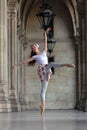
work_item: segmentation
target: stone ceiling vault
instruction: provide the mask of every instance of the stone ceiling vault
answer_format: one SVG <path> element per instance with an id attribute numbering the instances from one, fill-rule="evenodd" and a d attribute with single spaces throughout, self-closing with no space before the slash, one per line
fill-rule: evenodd
<path id="1" fill-rule="evenodd" d="M 41 2 L 41 0 L 25 0 L 27 1 L 23 0 L 19 0 L 20 8 L 20 16 L 25 28 L 27 27 L 25 27 L 28 19 L 29 15 L 30 12 L 32 7 L 38 2 Z M 77 35 L 77 31 L 76 33 L 77 30 L 76 30 L 79 26 L 78 18 L 77 7 L 77 0 L 63 0 L 63 3 L 64 1 L 66 5 L 68 9 L 68 10 L 70 13 L 72 20 L 74 31 L 74 35 Z"/>

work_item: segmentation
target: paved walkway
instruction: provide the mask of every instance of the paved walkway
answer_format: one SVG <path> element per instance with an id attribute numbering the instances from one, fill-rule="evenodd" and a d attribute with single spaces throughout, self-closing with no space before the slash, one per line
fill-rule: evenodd
<path id="1" fill-rule="evenodd" d="M 87 130 L 87 112 L 83 112 L 68 110 L 46 110 L 44 116 L 42 117 L 41 118 L 40 111 L 28 111 L 22 112 L 6 113 L 0 113 L 0 130 Z"/>

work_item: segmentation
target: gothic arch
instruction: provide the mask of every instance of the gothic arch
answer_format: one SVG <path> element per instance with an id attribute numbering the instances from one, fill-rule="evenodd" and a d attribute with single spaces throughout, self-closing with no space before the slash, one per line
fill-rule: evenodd
<path id="1" fill-rule="evenodd" d="M 25 29 L 27 28 L 25 27 L 27 22 L 27 20 L 29 16 L 30 11 L 34 5 L 38 2 L 40 1 L 38 0 L 33 0 L 29 1 L 31 0 L 25 0 L 27 1 L 23 0 L 18 2 L 20 2 L 20 18 L 22 21 Z M 79 27 L 78 13 L 77 10 L 77 4 L 76 0 L 63 0 L 67 7 L 70 13 L 72 19 L 74 31 L 74 36 L 78 35 L 77 32 L 78 34 L 77 30 Z"/>
<path id="2" fill-rule="evenodd" d="M 26 25 L 29 14 L 32 7 L 33 5 L 34 7 L 34 3 L 35 4 L 39 1 L 37 0 L 25 0 L 27 1 L 23 0 L 21 1 L 20 2 L 20 19 L 22 20 L 24 28 L 26 29 Z"/>
<path id="3" fill-rule="evenodd" d="M 63 1 L 66 6 L 70 14 L 73 25 L 74 34 L 73 35 L 75 38 L 78 34 L 78 31 L 77 33 L 79 26 L 78 14 L 77 9 L 77 4 L 76 0 L 72 1 L 73 0 L 62 0 L 62 3 Z M 31 2 L 28 0 L 24 3 L 26 4 L 24 6 L 22 1 L 21 7 L 21 11 L 20 11 L 22 16 L 21 19 L 22 17 L 22 22 L 24 26 L 26 32 L 26 27 L 27 23 L 26 25 L 28 18 L 29 20 L 30 10 L 31 12 L 35 4 L 39 4 L 36 2 L 40 2 L 41 5 L 41 1 L 39 0 L 32 0 Z"/>
<path id="4" fill-rule="evenodd" d="M 79 27 L 78 13 L 77 10 L 77 4 L 76 0 L 64 0 L 65 3 L 70 13 L 72 19 L 74 32 L 74 36 L 76 36 L 78 35 L 77 32 L 78 34 L 77 30 Z"/>

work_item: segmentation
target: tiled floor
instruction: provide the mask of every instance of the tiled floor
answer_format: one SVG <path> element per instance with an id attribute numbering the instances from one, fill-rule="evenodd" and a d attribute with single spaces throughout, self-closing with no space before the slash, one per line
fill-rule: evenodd
<path id="1" fill-rule="evenodd" d="M 87 130 L 87 114 L 86 112 L 82 112 L 69 110 L 49 110 L 49 111 L 47 110 L 43 116 L 44 117 L 41 117 L 40 112 L 41 111 L 29 111 L 23 112 L 7 113 L 0 113 L 0 130 Z"/>

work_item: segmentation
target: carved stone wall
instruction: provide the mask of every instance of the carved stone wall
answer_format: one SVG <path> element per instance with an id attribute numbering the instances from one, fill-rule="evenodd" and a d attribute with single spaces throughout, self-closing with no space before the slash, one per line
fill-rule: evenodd
<path id="1" fill-rule="evenodd" d="M 28 19 L 31 20 L 31 23 L 36 22 L 32 19 L 33 17 L 29 19 L 31 11 L 35 9 L 34 7 L 37 6 L 36 11 L 38 10 L 38 6 L 40 5 L 41 1 L 39 0 L 19 0 L 21 1 L 15 0 L 0 0 L 0 112 L 6 112 L 17 111 L 26 110 L 30 108 L 37 108 L 37 105 L 39 100 L 38 91 L 34 91 L 37 89 L 30 86 L 37 85 L 32 81 L 36 81 L 39 90 L 39 84 L 35 74 L 33 73 L 37 70 L 34 67 L 32 71 L 31 67 L 28 73 L 25 72 L 28 68 L 24 65 L 17 69 L 13 72 L 11 70 L 11 66 L 18 63 L 23 60 L 24 60 L 27 55 L 25 49 L 28 46 L 26 37 L 29 36 L 27 40 L 31 40 L 33 35 L 36 37 L 34 37 L 34 41 L 38 42 L 38 36 L 40 36 L 39 31 L 39 24 L 37 29 L 36 25 L 33 32 L 32 33 L 32 28 L 28 26 L 29 27 L 30 35 L 29 34 L 27 29 L 27 25 Z M 72 88 L 76 93 L 75 97 L 74 97 L 76 101 L 76 109 L 83 111 L 87 111 L 87 50 L 87 0 L 62 0 L 61 2 L 66 4 L 67 9 L 70 13 L 72 21 L 73 35 L 73 42 L 75 46 L 75 50 L 76 62 L 76 90 Z M 57 77 L 57 71 L 61 76 L 61 73 L 57 69 L 55 79 L 53 76 L 50 83 L 51 87 L 47 90 L 50 92 L 47 96 L 47 100 L 48 104 L 47 108 L 52 108 L 51 99 L 48 97 L 53 97 L 52 100 L 54 100 L 55 96 L 55 94 L 53 96 L 52 90 L 55 90 L 55 93 L 57 89 L 56 86 L 60 85 L 56 83 L 54 84 L 55 80 L 59 77 Z M 60 51 L 58 47 L 60 45 L 58 41 L 60 39 L 61 35 L 60 36 L 61 30 L 58 34 L 57 28 L 59 31 L 60 27 L 58 27 L 58 22 L 55 22 L 54 31 L 55 32 L 54 37 L 56 36 L 57 41 L 56 48 L 54 48 L 55 54 L 55 59 L 59 61 L 57 57 L 56 58 L 57 54 L 61 56 L 59 52 Z M 65 39 L 64 42 L 68 48 L 69 47 L 71 43 L 71 41 Z M 61 102 L 63 102 L 63 96 L 64 98 L 63 92 L 61 96 L 56 99 Z M 70 88 L 66 89 L 66 90 L 70 95 Z M 53 5 L 56 6 L 55 2 L 57 1 L 55 0 L 54 0 Z M 72 108 L 72 102 L 69 107 Z M 67 105 L 65 104 L 61 105 L 65 108 L 67 108 L 63 105 Z M 58 109 L 58 106 L 56 105 L 55 109 Z M 37 93 L 33 93 L 33 97 L 32 95 L 32 91 Z M 61 87 L 60 88 L 59 86 L 59 91 L 61 91 Z M 42 40 L 40 39 L 41 44 L 42 44 Z M 72 61 L 69 59 L 68 57 L 68 61 Z M 30 76 L 30 82 L 28 76 Z M 59 83 L 61 79 L 62 78 L 59 79 Z M 73 109 L 75 107 L 75 103 L 74 105 Z M 75 82 L 73 82 L 72 85 L 74 84 Z M 55 86 L 55 88 L 55 89 L 52 87 Z M 62 10 L 59 12 L 62 14 L 61 12 Z M 67 45 L 68 43 L 69 45 L 68 47 Z M 64 60 L 67 61 L 67 59 Z M 55 6 L 54 9 L 55 11 Z M 65 48 L 60 48 L 63 49 Z M 31 71 L 31 76 L 30 74 Z"/>
<path id="2" fill-rule="evenodd" d="M 8 99 L 8 49 L 7 34 L 7 1 L 5 0 L 1 0 L 0 3 L 0 112 L 7 112 L 11 111 L 11 107 Z"/>

